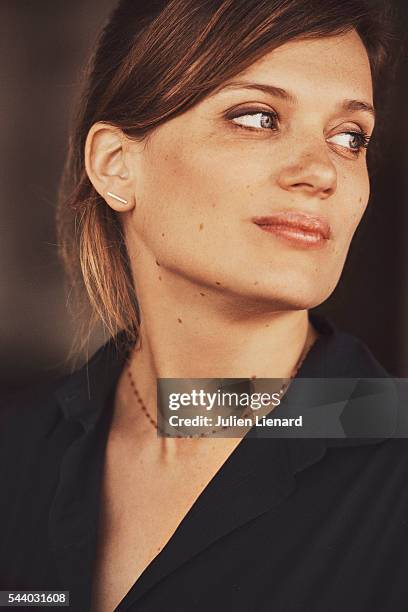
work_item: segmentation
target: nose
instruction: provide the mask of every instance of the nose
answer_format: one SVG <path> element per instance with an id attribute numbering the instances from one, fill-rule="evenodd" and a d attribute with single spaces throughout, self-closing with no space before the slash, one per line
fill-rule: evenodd
<path id="1" fill-rule="evenodd" d="M 282 189 L 292 192 L 299 192 L 322 199 L 327 199 L 336 191 L 337 181 L 337 170 L 327 154 L 327 150 L 322 151 L 319 146 L 319 150 L 305 152 L 296 159 L 292 158 L 289 162 L 282 167 L 278 176 L 278 183 Z"/>

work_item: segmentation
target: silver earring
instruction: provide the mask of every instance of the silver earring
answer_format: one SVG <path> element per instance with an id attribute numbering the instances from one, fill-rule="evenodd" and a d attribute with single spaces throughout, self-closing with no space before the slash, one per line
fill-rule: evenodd
<path id="1" fill-rule="evenodd" d="M 107 195 L 115 199 L 123 204 L 127 204 L 128 202 L 127 200 L 120 197 L 110 192 L 107 192 Z"/>

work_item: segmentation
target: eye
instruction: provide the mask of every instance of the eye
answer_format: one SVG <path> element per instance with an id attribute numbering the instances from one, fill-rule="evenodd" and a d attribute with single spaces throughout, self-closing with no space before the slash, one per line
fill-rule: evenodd
<path id="1" fill-rule="evenodd" d="M 360 152 L 362 148 L 367 148 L 370 138 L 366 133 L 362 132 L 354 132 L 350 131 L 337 134 L 327 140 L 337 145 L 350 150 L 355 153 Z"/>
<path id="2" fill-rule="evenodd" d="M 251 129 L 268 129 L 273 130 L 277 128 L 277 122 L 278 118 L 275 112 L 269 111 L 246 112 L 239 115 L 236 115 L 230 118 L 236 126 Z"/>

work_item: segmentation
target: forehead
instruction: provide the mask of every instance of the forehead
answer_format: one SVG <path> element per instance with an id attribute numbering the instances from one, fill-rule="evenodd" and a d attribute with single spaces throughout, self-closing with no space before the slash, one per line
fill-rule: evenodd
<path id="1" fill-rule="evenodd" d="M 294 92 L 300 91 L 313 93 L 326 91 L 336 92 L 340 96 L 354 98 L 363 97 L 368 100 L 372 100 L 372 84 L 371 71 L 367 52 L 361 39 L 355 31 L 351 31 L 346 34 L 312 39 L 297 39 L 289 42 L 266 54 L 238 75 L 248 80 L 270 83 Z"/>

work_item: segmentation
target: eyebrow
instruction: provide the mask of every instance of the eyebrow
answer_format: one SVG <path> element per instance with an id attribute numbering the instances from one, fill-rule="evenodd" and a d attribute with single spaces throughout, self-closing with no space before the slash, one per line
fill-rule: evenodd
<path id="1" fill-rule="evenodd" d="M 292 104 L 296 104 L 298 101 L 295 95 L 294 95 L 282 88 L 270 84 L 242 81 L 237 81 L 235 82 L 231 82 L 215 90 L 212 95 L 228 89 L 241 89 L 258 90 L 286 101 Z M 347 99 L 340 103 L 340 109 L 347 112 L 360 111 L 368 112 L 370 114 L 375 118 L 375 111 L 374 107 L 371 103 L 361 100 Z"/>
<path id="2" fill-rule="evenodd" d="M 375 109 L 373 105 L 367 102 L 358 100 L 344 100 L 341 106 L 343 110 L 350 111 L 364 111 L 370 113 L 375 119 Z"/>

